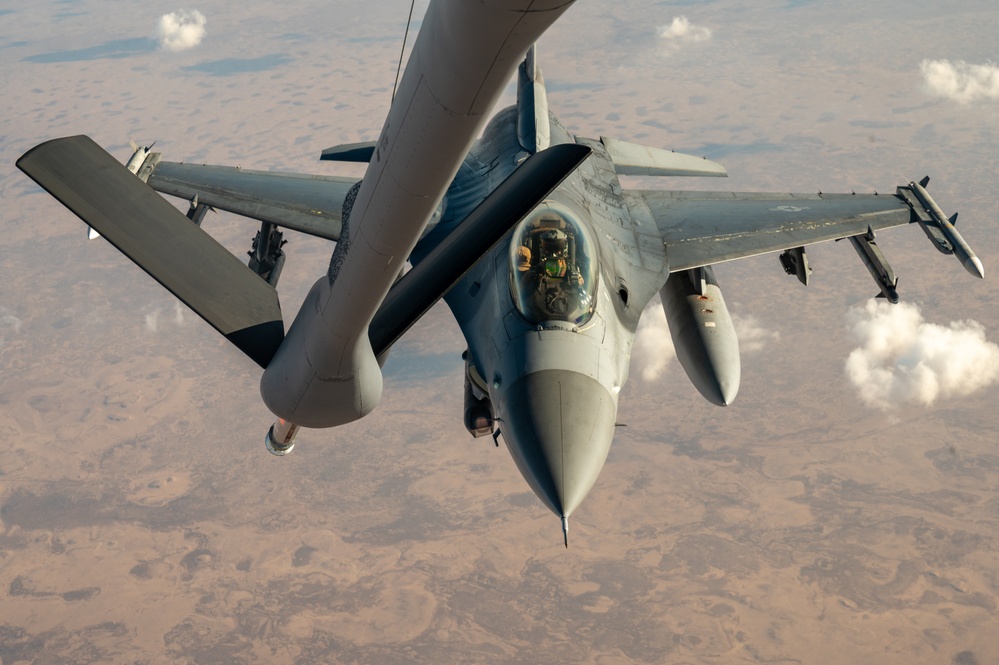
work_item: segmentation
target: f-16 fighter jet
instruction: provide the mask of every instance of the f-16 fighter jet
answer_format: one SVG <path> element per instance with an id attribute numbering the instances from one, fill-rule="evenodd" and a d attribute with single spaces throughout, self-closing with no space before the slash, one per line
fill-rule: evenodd
<path id="1" fill-rule="evenodd" d="M 310 176 L 165 162 L 158 153 L 139 147 L 125 167 L 85 136 L 54 139 L 31 149 L 17 163 L 23 171 L 208 322 L 263 369 L 260 394 L 277 419 L 266 435 L 266 445 L 275 455 L 290 452 L 300 428 L 330 428 L 356 420 L 376 409 L 382 392 L 381 361 L 400 336 L 441 298 L 449 305 L 465 338 L 465 425 L 473 436 L 501 436 L 532 491 L 560 518 L 566 544 L 569 520 L 598 478 L 614 436 L 619 393 L 627 380 L 634 338 L 643 308 L 659 292 L 681 365 L 697 389 L 713 404 L 729 405 L 740 384 L 739 344 L 712 265 L 773 251 L 787 272 L 808 284 L 806 245 L 848 237 L 886 298 L 897 301 L 896 277 L 873 238 L 888 227 L 917 224 L 940 252 L 956 255 L 968 273 L 983 278 L 982 264 L 925 189 L 929 178 L 903 184 L 889 195 L 729 193 L 623 189 L 618 175 L 720 177 L 725 168 L 709 160 L 606 138 L 590 139 L 575 135 L 551 113 L 533 44 L 572 4 L 564 0 L 432 0 L 378 141 L 328 148 L 322 159 L 368 163 L 364 178 Z M 285 258 L 283 228 L 335 240 L 332 255 L 286 332 L 276 287 Z M 218 244 L 199 225 L 210 207 L 260 220 L 247 266 Z M 517 104 L 489 116 L 510 77 L 516 77 Z M 192 201 L 187 218 L 157 192 Z"/>

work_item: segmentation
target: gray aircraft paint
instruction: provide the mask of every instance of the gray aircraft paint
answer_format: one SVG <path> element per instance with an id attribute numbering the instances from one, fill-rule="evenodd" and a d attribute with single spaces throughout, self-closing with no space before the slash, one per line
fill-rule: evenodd
<path id="1" fill-rule="evenodd" d="M 469 395 L 487 397 L 506 444 L 529 485 L 563 521 L 577 508 L 599 475 L 612 441 L 619 392 L 627 380 L 634 335 L 643 309 L 660 289 L 678 353 L 693 383 L 714 403 L 729 404 L 739 381 L 738 342 L 710 267 L 715 263 L 784 250 L 801 262 L 795 276 L 807 283 L 804 246 L 838 238 L 862 239 L 888 227 L 918 223 L 941 252 L 955 255 L 972 275 L 984 276 L 980 262 L 924 188 L 928 178 L 899 187 L 896 195 L 695 192 L 622 189 L 617 174 L 720 176 L 725 170 L 713 162 L 619 141 L 574 137 L 548 110 L 540 69 L 530 57 L 518 82 L 531 92 L 518 96 L 522 107 L 503 110 L 486 125 L 486 114 L 532 42 L 568 5 L 509 1 L 485 5 L 449 0 L 435 1 L 431 5 L 398 95 L 377 143 L 324 151 L 327 158 L 370 159 L 367 174 L 359 187 L 350 179 L 266 173 L 161 162 L 159 153 L 148 153 L 134 174 L 80 136 L 48 142 L 26 153 L 17 164 L 265 368 L 261 386 L 268 406 L 297 425 L 329 426 L 359 418 L 376 406 L 382 377 L 367 332 L 371 321 L 398 318 L 388 294 L 405 258 L 434 278 L 436 250 L 539 146 L 577 144 L 592 151 L 531 214 L 563 211 L 578 223 L 595 276 L 586 293 L 593 314 L 578 320 L 528 320 L 523 311 L 510 241 L 501 241 L 480 257 L 469 257 L 466 273 L 443 294 L 468 344 Z M 328 273 L 317 281 L 282 343 L 276 292 L 201 231 L 146 187 L 152 188 L 322 237 L 340 238 Z M 295 431 L 286 422 L 277 427 L 274 452 L 287 452 Z M 205 280 L 223 290 L 238 284 L 243 295 L 230 301 L 194 282 Z M 257 325 L 279 332 L 260 343 Z M 894 273 L 880 254 L 878 275 Z M 200 279 L 189 276 L 191 260 L 199 261 Z"/>
<path id="2" fill-rule="evenodd" d="M 460 0 L 435 0 L 430 5 L 405 72 L 343 230 L 327 278 L 318 279 L 261 381 L 261 394 L 269 409 L 281 418 L 309 427 L 329 427 L 356 420 L 374 409 L 381 397 L 382 377 L 366 330 L 487 118 L 488 113 L 529 47 L 569 5 L 561 0 L 496 0 L 490 3 L 471 3 Z"/>

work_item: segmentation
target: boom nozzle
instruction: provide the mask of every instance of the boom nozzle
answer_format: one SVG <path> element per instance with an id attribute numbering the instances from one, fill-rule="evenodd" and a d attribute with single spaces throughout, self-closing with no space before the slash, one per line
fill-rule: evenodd
<path id="1" fill-rule="evenodd" d="M 284 456 L 291 452 L 294 447 L 296 438 L 300 427 L 293 423 L 279 418 L 271 427 L 265 437 L 265 445 L 268 451 L 273 454 L 279 456 Z"/>

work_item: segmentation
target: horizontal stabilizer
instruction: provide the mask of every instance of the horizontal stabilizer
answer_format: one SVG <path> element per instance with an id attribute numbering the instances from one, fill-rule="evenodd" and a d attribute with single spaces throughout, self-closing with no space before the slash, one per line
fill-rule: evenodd
<path id="1" fill-rule="evenodd" d="M 18 167 L 217 330 L 261 367 L 266 366 L 283 340 L 284 330 L 277 292 L 210 236 L 198 227 L 88 137 L 82 135 L 48 141 L 31 149 L 17 161 Z"/>
<path id="2" fill-rule="evenodd" d="M 727 177 L 726 169 L 721 165 L 708 159 L 612 139 L 605 137 L 600 137 L 614 166 L 615 172 L 620 175 L 657 176 L 690 176 Z"/>
<path id="3" fill-rule="evenodd" d="M 489 250 L 585 160 L 591 151 L 588 147 L 572 144 L 560 144 L 530 156 L 421 261 L 391 288 L 369 327 L 371 344 L 376 356 L 380 356 L 459 281 Z"/>
<path id="4" fill-rule="evenodd" d="M 177 163 L 161 161 L 155 165 L 147 179 L 149 186 L 162 193 L 189 200 L 197 197 L 200 204 L 326 239 L 338 240 L 341 231 L 342 206 L 347 193 L 358 179 L 352 178 L 250 170 L 233 167 Z"/>

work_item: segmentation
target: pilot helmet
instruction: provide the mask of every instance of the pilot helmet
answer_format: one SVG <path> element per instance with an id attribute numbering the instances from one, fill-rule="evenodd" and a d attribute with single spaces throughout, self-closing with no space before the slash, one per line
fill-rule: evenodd
<path id="1" fill-rule="evenodd" d="M 551 229 L 544 232 L 541 237 L 542 248 L 546 254 L 560 254 L 565 251 L 567 244 L 567 236 L 563 231 L 556 229 Z"/>

